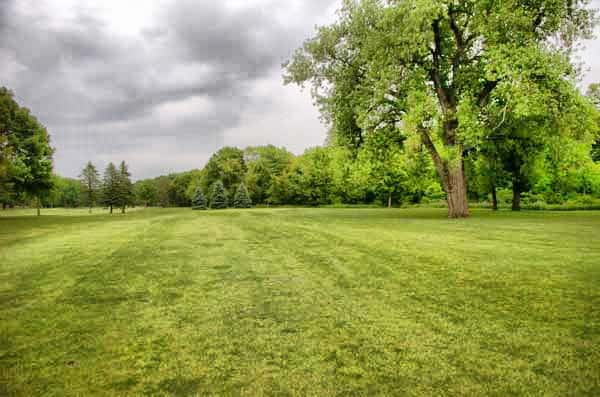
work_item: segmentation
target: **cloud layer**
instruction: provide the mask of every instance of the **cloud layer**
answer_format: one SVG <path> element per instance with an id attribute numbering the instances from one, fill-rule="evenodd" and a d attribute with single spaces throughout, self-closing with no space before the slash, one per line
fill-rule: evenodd
<path id="1" fill-rule="evenodd" d="M 314 25 L 331 22 L 340 0 L 159 0 L 151 2 L 144 0 L 2 0 L 0 4 L 0 83 L 12 89 L 20 103 L 30 108 L 49 129 L 56 149 L 55 162 L 59 174 L 75 177 L 88 159 L 103 168 L 108 161 L 127 160 L 136 178 L 201 167 L 215 150 L 224 145 L 244 146 L 272 143 L 297 152 L 323 142 L 326 134 L 308 93 L 282 85 L 280 65 L 303 40 L 313 32 Z M 591 41 L 581 57 L 591 69 L 585 82 L 599 80 L 598 41 Z"/>
<path id="2" fill-rule="evenodd" d="M 62 175 L 76 176 L 85 161 L 92 160 L 102 167 L 109 161 L 127 160 L 138 178 L 202 166 L 210 154 L 223 145 L 247 145 L 274 143 L 298 152 L 306 147 L 323 143 L 325 133 L 309 97 L 295 88 L 282 86 L 280 65 L 312 30 L 315 24 L 330 21 L 336 7 L 336 0 L 323 1 L 158 1 L 149 10 L 147 1 L 111 1 L 105 2 L 13 0 L 0 4 L 0 72 L 6 85 L 15 92 L 19 102 L 32 109 L 50 130 L 56 149 L 56 167 Z"/>

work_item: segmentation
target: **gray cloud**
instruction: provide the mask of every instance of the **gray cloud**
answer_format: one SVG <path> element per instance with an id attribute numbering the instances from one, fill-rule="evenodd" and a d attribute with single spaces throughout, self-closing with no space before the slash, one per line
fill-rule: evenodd
<path id="1" fill-rule="evenodd" d="M 11 0 L 0 3 L 0 50 L 2 83 L 14 91 L 19 102 L 28 107 L 49 127 L 57 152 L 55 156 L 57 171 L 75 177 L 85 161 L 92 160 L 103 166 L 108 161 L 125 158 L 139 177 L 202 166 L 212 152 L 231 138 L 231 131 L 236 130 L 246 143 L 263 142 L 265 137 L 276 136 L 277 124 L 269 131 L 257 130 L 258 120 L 253 118 L 253 123 L 242 127 L 242 118 L 252 112 L 279 121 L 277 115 L 284 114 L 286 104 L 303 112 L 304 125 L 310 126 L 317 133 L 295 135 L 287 145 L 298 150 L 323 142 L 324 132 L 306 94 L 293 93 L 281 86 L 279 65 L 312 29 L 314 24 L 330 18 L 336 1 L 292 1 L 285 7 L 282 2 L 267 0 L 251 6 L 233 2 L 195 1 L 164 1 L 135 33 L 111 24 L 112 15 L 88 2 L 76 2 L 66 7 L 58 1 Z M 272 92 L 258 91 L 254 88 L 263 83 L 265 78 L 271 82 Z M 272 96 L 287 96 L 274 104 L 267 99 Z"/>

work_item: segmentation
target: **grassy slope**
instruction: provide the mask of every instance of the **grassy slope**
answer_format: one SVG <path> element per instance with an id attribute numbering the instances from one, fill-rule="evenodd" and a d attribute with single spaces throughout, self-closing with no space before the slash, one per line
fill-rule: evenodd
<path id="1" fill-rule="evenodd" d="M 146 210 L 123 215 L 16 217 L 0 216 L 0 395 L 32 396 L 123 395 L 363 395 L 600 395 L 600 213 L 521 213 L 477 211 L 472 219 L 455 221 L 444 219 L 445 210 L 283 209 L 215 212 L 193 212 L 189 210 Z"/>

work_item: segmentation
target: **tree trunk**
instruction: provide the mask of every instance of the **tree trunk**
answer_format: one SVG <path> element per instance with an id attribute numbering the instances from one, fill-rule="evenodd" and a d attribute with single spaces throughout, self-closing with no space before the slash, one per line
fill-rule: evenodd
<path id="1" fill-rule="evenodd" d="M 121 212 L 123 215 L 126 211 L 126 207 L 125 206 L 121 208 Z"/>
<path id="2" fill-rule="evenodd" d="M 89 209 L 89 214 L 93 213 L 92 212 L 92 206 L 90 206 Z"/>
<path id="3" fill-rule="evenodd" d="M 448 208 L 448 214 L 449 218 L 462 218 L 469 217 L 468 201 L 466 183 L 463 166 L 461 161 L 459 166 L 452 169 L 448 169 L 446 175 L 446 188 Z"/>
<path id="4" fill-rule="evenodd" d="M 449 218 L 462 218 L 469 217 L 468 201 L 467 194 L 466 181 L 464 173 L 464 167 L 462 155 L 457 166 L 451 168 L 449 164 L 442 159 L 428 133 L 425 129 L 420 129 L 421 137 L 423 143 L 430 153 L 434 164 L 442 181 L 443 188 L 447 195 L 448 213 Z M 462 153 L 462 148 L 458 147 L 459 153 Z"/>
<path id="5" fill-rule="evenodd" d="M 113 207 L 111 203 L 110 208 L 110 214 L 113 214 Z"/>
<path id="6" fill-rule="evenodd" d="M 498 209 L 497 192 L 495 184 L 493 184 L 492 187 L 492 198 L 493 210 L 495 211 L 499 210 Z"/>
<path id="7" fill-rule="evenodd" d="M 390 192 L 388 192 L 388 208 L 392 208 L 392 193 Z"/>
<path id="8" fill-rule="evenodd" d="M 8 203 L 4 202 L 2 204 L 2 209 L 5 210 L 7 209 L 7 204 Z"/>
<path id="9" fill-rule="evenodd" d="M 37 197 L 36 202 L 37 217 L 38 216 L 42 215 L 41 214 L 40 205 L 41 207 L 41 201 L 39 197 Z"/>
<path id="10" fill-rule="evenodd" d="M 515 211 L 520 211 L 521 209 L 520 200 L 521 202 L 521 192 L 518 183 L 513 183 L 513 191 L 512 210 Z"/>

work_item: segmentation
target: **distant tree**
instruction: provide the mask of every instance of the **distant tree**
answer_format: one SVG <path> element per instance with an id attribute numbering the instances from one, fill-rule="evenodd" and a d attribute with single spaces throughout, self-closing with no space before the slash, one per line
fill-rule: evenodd
<path id="1" fill-rule="evenodd" d="M 154 180 L 157 190 L 157 196 L 158 204 L 162 207 L 166 208 L 171 206 L 170 197 L 171 197 L 170 193 L 172 189 L 173 184 L 172 179 L 167 176 L 160 176 Z"/>
<path id="2" fill-rule="evenodd" d="M 101 182 L 99 174 L 95 166 L 89 161 L 82 171 L 80 177 L 80 181 L 85 201 L 89 208 L 89 213 L 92 213 L 92 209 L 95 204 L 97 200 L 98 192 L 101 186 Z"/>
<path id="3" fill-rule="evenodd" d="M 193 209 L 196 210 L 206 210 L 207 208 L 207 201 L 201 189 L 197 188 L 194 196 L 192 200 Z"/>
<path id="4" fill-rule="evenodd" d="M 224 187 L 228 192 L 233 193 L 235 188 L 243 179 L 246 173 L 247 168 L 244 159 L 244 152 L 238 148 L 230 147 L 224 147 L 214 154 L 209 160 L 205 167 L 202 185 L 205 191 L 212 191 L 212 185 L 218 181 L 221 181 Z M 228 197 L 229 200 L 234 197 Z"/>
<path id="5" fill-rule="evenodd" d="M 53 186 L 49 193 L 43 197 L 43 202 L 44 206 L 54 207 L 75 208 L 79 207 L 82 203 L 83 199 L 81 183 L 77 179 L 65 178 L 54 175 Z"/>
<path id="6" fill-rule="evenodd" d="M 134 192 L 136 199 L 146 207 L 148 207 L 156 203 L 158 199 L 158 192 L 155 180 L 145 180 L 137 182 L 134 186 Z"/>
<path id="7" fill-rule="evenodd" d="M 213 184 L 213 188 L 210 203 L 210 209 L 224 209 L 228 207 L 227 193 L 222 182 L 219 180 Z"/>
<path id="8" fill-rule="evenodd" d="M 110 162 L 107 167 L 105 171 L 103 179 L 102 194 L 102 201 L 105 206 L 109 207 L 111 215 L 113 212 L 113 208 L 119 205 L 119 172 L 117 168 L 114 163 Z"/>
<path id="9" fill-rule="evenodd" d="M 268 203 L 269 199 L 269 192 L 276 177 L 281 175 L 289 165 L 293 159 L 293 155 L 284 148 L 278 148 L 272 145 L 267 146 L 249 147 L 244 150 L 244 160 L 247 167 L 247 171 L 245 175 L 244 182 L 248 189 L 252 202 L 257 204 L 262 203 Z"/>
<path id="10" fill-rule="evenodd" d="M 127 164 L 123 160 L 120 164 L 118 171 L 117 188 L 117 205 L 121 208 L 121 212 L 125 214 L 126 207 L 132 203 L 133 199 L 133 187 L 132 183 L 130 179 L 131 174 L 129 173 Z"/>
<path id="11" fill-rule="evenodd" d="M 249 196 L 248 191 L 243 181 L 238 187 L 234 197 L 233 206 L 236 208 L 249 208 L 252 206 L 252 202 Z"/>

